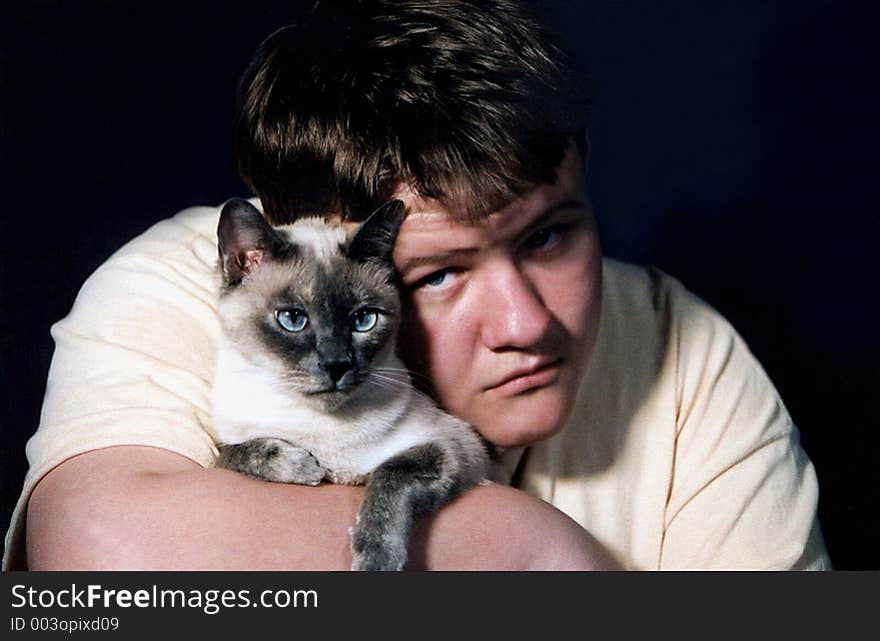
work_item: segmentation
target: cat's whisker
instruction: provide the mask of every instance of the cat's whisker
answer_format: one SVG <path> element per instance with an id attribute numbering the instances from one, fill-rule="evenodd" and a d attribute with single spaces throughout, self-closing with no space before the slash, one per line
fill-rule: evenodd
<path id="1" fill-rule="evenodd" d="M 239 295 L 244 302 L 219 308 L 225 324 L 233 320 L 252 332 L 245 338 L 226 334 L 214 379 L 224 383 L 214 391 L 214 418 L 219 444 L 223 449 L 222 466 L 265 480 L 312 485 L 327 480 L 334 483 L 363 483 L 371 474 L 393 474 L 396 482 L 369 484 L 351 537 L 353 569 L 402 569 L 407 559 L 408 528 L 415 505 L 439 505 L 486 477 L 489 463 L 484 443 L 473 429 L 462 429 L 460 420 L 444 414 L 413 382 L 429 381 L 427 376 L 408 370 L 399 360 L 385 360 L 394 346 L 393 328 L 369 307 L 360 307 L 343 316 L 339 307 L 351 306 L 349 292 L 369 291 L 392 304 L 398 294 L 386 285 L 392 268 L 389 258 L 403 212 L 402 202 L 393 201 L 365 223 L 343 251 L 342 238 L 348 234 L 335 226 L 308 219 L 286 227 L 282 233 L 268 225 L 260 212 L 244 200 L 225 205 L 217 231 L 223 267 L 228 273 L 221 296 Z M 244 272 L 253 267 L 225 257 L 225 249 L 273 251 L 256 246 L 253 239 L 274 236 L 281 245 L 295 247 L 304 243 L 315 251 L 295 252 L 298 259 L 315 261 L 317 255 L 336 255 L 340 262 L 381 257 L 368 253 L 382 250 L 384 270 L 343 270 L 326 279 L 323 268 L 314 272 L 297 265 L 298 277 L 290 283 L 286 251 L 263 263 L 264 285 L 252 288 Z M 252 322 L 252 308 L 262 309 L 280 286 L 284 300 L 303 297 L 298 305 L 277 307 L 270 341 L 266 339 L 266 327 Z M 353 337 L 353 332 L 367 332 L 377 328 L 372 342 Z M 383 464 L 401 458 L 410 462 L 398 471 L 397 462 L 383 470 Z M 253 437 L 254 427 L 262 436 Z"/>
<path id="2" fill-rule="evenodd" d="M 408 371 L 400 368 L 377 368 L 370 372 L 370 380 L 379 388 L 394 391 L 404 388 L 409 387 L 413 393 L 419 395 L 427 400 L 432 404 L 436 403 L 431 396 L 418 388 L 411 385 L 410 380 L 399 380 L 393 377 L 384 376 L 379 372 L 392 371 L 397 374 Z M 392 387 L 391 383 L 396 385 Z"/>
<path id="3" fill-rule="evenodd" d="M 386 373 L 382 372 L 375 372 L 370 375 L 375 377 L 384 379 L 385 380 L 394 381 L 403 385 L 409 385 L 410 381 L 408 377 L 397 375 L 390 375 Z"/>
<path id="4" fill-rule="evenodd" d="M 393 391 L 397 391 L 406 387 L 408 382 L 371 372 L 371 375 L 366 380 L 383 389 L 387 389 Z"/>
<path id="5" fill-rule="evenodd" d="M 431 379 L 426 375 L 406 368 L 394 367 L 380 367 L 375 368 L 375 371 L 379 371 L 385 373 L 399 373 L 407 376 L 411 379 L 416 379 L 426 383 L 431 384 Z"/>

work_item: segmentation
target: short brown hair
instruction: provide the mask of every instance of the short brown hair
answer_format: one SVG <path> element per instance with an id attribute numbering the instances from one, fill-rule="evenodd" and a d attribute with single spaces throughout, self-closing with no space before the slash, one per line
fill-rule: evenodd
<path id="1" fill-rule="evenodd" d="M 512 0 L 350 0 L 346 2 L 319 2 L 303 19 L 270 35 L 259 48 L 240 82 L 235 147 L 242 177 L 261 199 L 268 219 L 278 225 L 301 216 L 336 212 L 355 217 L 378 206 L 400 183 L 478 218 L 504 204 L 530 186 L 551 181 L 571 140 L 583 144 L 589 112 L 589 86 L 581 71 L 524 4 Z"/>

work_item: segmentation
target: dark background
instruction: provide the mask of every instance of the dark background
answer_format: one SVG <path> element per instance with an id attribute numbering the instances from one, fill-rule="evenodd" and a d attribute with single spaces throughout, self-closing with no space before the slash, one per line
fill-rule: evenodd
<path id="1" fill-rule="evenodd" d="M 658 266 L 679 278 L 733 322 L 773 378 L 798 426 L 821 481 L 820 516 L 833 564 L 840 569 L 880 569 L 880 440 L 874 408 L 880 383 L 877 294 L 880 180 L 878 176 L 880 90 L 879 11 L 872 2 L 804 0 L 796 1 L 606 1 L 545 3 L 551 21 L 583 60 L 599 91 L 593 119 L 590 181 L 607 255 Z M 191 204 L 217 204 L 235 195 L 249 195 L 235 172 L 230 140 L 234 90 L 237 79 L 260 40 L 295 14 L 298 2 L 253 1 L 230 6 L 225 3 L 133 6 L 122 2 L 0 2 L 0 425 L 3 439 L 0 521 L 8 521 L 26 469 L 23 446 L 36 427 L 51 353 L 50 324 L 66 315 L 83 280 L 116 249 L 155 222 Z"/>

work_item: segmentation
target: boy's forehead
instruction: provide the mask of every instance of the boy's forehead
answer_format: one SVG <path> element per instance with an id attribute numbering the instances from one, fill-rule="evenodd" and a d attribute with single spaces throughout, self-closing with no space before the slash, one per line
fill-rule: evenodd
<path id="1" fill-rule="evenodd" d="M 500 242 L 517 236 L 557 206 L 569 202 L 578 202 L 588 207 L 584 171 L 579 154 L 570 152 L 560 166 L 555 183 L 538 185 L 500 209 L 475 222 L 470 222 L 464 212 L 451 211 L 441 202 L 435 199 L 422 197 L 406 185 L 395 190 L 394 197 L 403 200 L 407 209 L 407 214 L 400 229 L 394 254 L 396 263 L 400 266 L 401 260 L 422 255 L 462 249 L 477 250 L 495 242 Z"/>
<path id="2" fill-rule="evenodd" d="M 400 228 L 394 247 L 393 258 L 396 267 L 403 272 L 417 265 L 420 259 L 431 258 L 451 252 L 477 251 L 489 242 L 489 238 L 480 227 L 457 222 L 441 207 L 410 208 Z"/>

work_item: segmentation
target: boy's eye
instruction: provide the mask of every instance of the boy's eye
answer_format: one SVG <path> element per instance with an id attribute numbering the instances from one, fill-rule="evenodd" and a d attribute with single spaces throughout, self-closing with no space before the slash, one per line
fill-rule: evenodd
<path id="1" fill-rule="evenodd" d="M 417 288 L 439 289 L 444 288 L 450 285 L 454 282 L 456 274 L 462 270 L 460 268 L 450 267 L 434 272 L 420 279 L 416 285 Z"/>
<path id="2" fill-rule="evenodd" d="M 526 249 L 546 249 L 555 246 L 561 240 L 565 227 L 564 225 L 554 225 L 538 230 L 527 238 L 524 244 Z"/>
<path id="3" fill-rule="evenodd" d="M 447 270 L 441 270 L 430 275 L 423 279 L 422 284 L 431 287 L 438 287 L 442 285 L 447 278 L 449 271 Z"/>
<path id="4" fill-rule="evenodd" d="M 376 326 L 378 318 L 378 312 L 372 309 L 367 308 L 363 308 L 356 311 L 352 316 L 352 328 L 357 332 L 366 332 L 371 330 Z"/>
<path id="5" fill-rule="evenodd" d="M 275 311 L 275 316 L 278 323 L 283 329 L 289 332 L 299 332 L 303 330 L 308 323 L 308 316 L 304 311 L 297 309 L 280 309 Z"/>

